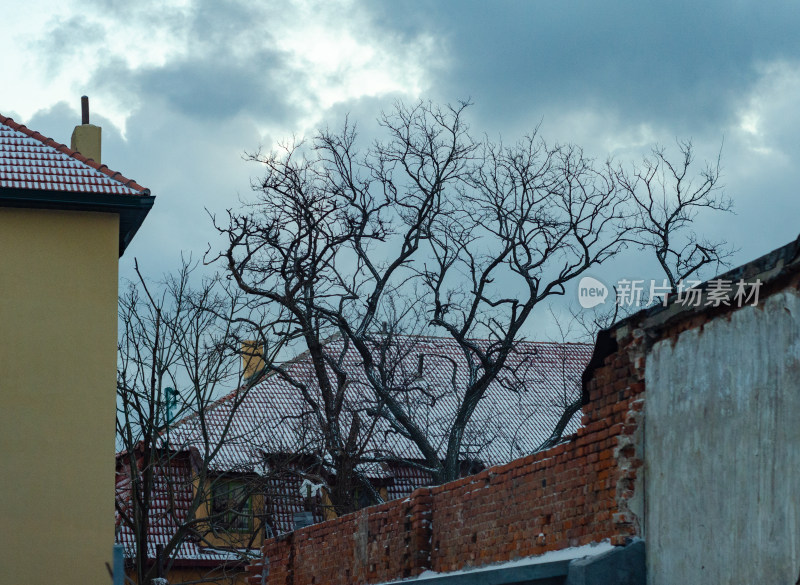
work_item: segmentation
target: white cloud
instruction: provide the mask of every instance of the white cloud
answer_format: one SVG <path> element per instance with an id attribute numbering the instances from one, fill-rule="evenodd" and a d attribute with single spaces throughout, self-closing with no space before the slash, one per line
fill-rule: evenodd
<path id="1" fill-rule="evenodd" d="M 338 104 L 362 98 L 371 98 L 393 94 L 409 99 L 418 99 L 432 84 L 432 74 L 435 69 L 444 66 L 443 49 L 432 35 L 421 33 L 409 39 L 376 26 L 366 8 L 353 0 L 330 2 L 314 0 L 297 0 L 291 3 L 291 8 L 278 15 L 275 39 L 276 46 L 285 56 L 290 69 L 300 74 L 303 82 L 287 89 L 291 103 L 301 106 L 303 114 L 298 126 L 293 128 L 269 129 L 273 134 L 306 133 L 318 126 L 327 111 Z"/>
<path id="2" fill-rule="evenodd" d="M 281 36 L 277 39 L 278 47 L 287 52 L 293 67 L 306 73 L 313 96 L 326 109 L 335 103 L 366 96 L 371 97 L 389 93 L 401 93 L 417 98 L 430 81 L 427 70 L 436 53 L 434 39 L 424 34 L 408 42 L 385 31 L 375 30 L 368 15 L 351 1 L 342 3 L 304 1 L 295 3 L 294 13 L 283 19 Z"/>
<path id="3" fill-rule="evenodd" d="M 286 128 L 268 127 L 264 121 L 254 120 L 264 134 L 303 132 L 316 126 L 329 108 L 350 100 L 394 94 L 407 98 L 417 98 L 431 85 L 431 69 L 440 62 L 441 48 L 431 36 L 421 33 L 410 39 L 381 28 L 365 7 L 354 1 L 326 2 L 299 0 L 283 3 L 208 3 L 203 0 L 180 0 L 130 3 L 99 0 L 100 6 L 81 0 L 65 2 L 43 2 L 41 12 L 17 2 L 9 19 L 19 24 L 17 36 L 0 41 L 4 54 L 17 54 L 20 41 L 26 46 L 27 61 L 4 58 L 3 77 L 17 80 L 2 107 L 13 109 L 25 118 L 66 98 L 77 107 L 79 94 L 88 93 L 92 98 L 92 110 L 101 112 L 124 132 L 130 113 L 143 105 L 132 87 L 128 93 L 113 84 L 101 85 L 93 75 L 109 63 L 128 70 L 157 69 L 183 60 L 208 58 L 223 50 L 240 64 L 264 59 L 264 55 L 277 55 L 281 83 L 285 83 L 286 96 L 301 116 L 299 129 L 295 120 Z M 40 13 L 52 14 L 42 27 Z"/>
<path id="4" fill-rule="evenodd" d="M 797 148 L 797 133 L 800 129 L 800 114 L 797 107 L 797 99 L 800 94 L 800 63 L 783 61 L 762 64 L 758 67 L 760 76 L 758 80 L 742 100 L 738 109 L 735 125 L 731 129 L 734 135 L 751 154 L 759 158 L 770 158 L 770 164 L 788 165 L 796 153 L 791 151 Z"/>

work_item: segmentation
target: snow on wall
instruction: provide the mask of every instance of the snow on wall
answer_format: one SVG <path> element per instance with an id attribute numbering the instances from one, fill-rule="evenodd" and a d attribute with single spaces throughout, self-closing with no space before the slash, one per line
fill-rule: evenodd
<path id="1" fill-rule="evenodd" d="M 755 583 L 796 584 L 800 570 L 800 298 L 797 291 L 785 290 L 768 298 L 762 307 L 747 307 L 680 334 L 677 341 L 668 339 L 656 343 L 647 359 L 645 447 L 648 584 L 706 583 L 751 585 Z"/>

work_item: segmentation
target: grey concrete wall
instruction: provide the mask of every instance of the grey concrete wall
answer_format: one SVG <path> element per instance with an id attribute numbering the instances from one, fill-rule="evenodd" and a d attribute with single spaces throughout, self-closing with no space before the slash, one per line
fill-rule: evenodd
<path id="1" fill-rule="evenodd" d="M 703 329 L 683 332 L 675 343 L 670 339 L 656 343 L 646 361 L 645 494 L 648 585 L 696 584 L 795 585 L 800 577 L 800 298 L 796 292 L 785 291 L 768 298 L 763 307 L 746 307 L 706 324 Z"/>

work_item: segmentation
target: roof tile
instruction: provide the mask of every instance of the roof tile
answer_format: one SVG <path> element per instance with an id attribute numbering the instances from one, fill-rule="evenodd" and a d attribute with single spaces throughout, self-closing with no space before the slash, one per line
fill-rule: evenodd
<path id="1" fill-rule="evenodd" d="M 582 374 L 591 356 L 592 346 L 586 344 L 529 342 L 523 340 L 509 356 L 506 369 L 494 380 L 477 406 L 465 433 L 464 450 L 485 465 L 503 464 L 531 452 L 550 436 L 566 405 L 580 396 Z M 292 452 L 300 442 L 299 433 L 308 433 L 309 408 L 295 388 L 279 376 L 272 375 L 250 390 L 233 419 L 228 440 L 215 458 L 214 465 L 218 470 L 259 470 L 263 452 Z M 413 339 L 413 346 L 397 369 L 407 376 L 413 376 L 419 367 L 418 356 L 424 354 L 424 381 L 415 385 L 426 390 L 406 398 L 413 416 L 424 417 L 431 440 L 443 451 L 446 447 L 448 430 L 459 402 L 458 389 L 464 387 L 467 374 L 466 358 L 457 344 L 450 338 L 421 337 Z M 367 452 L 372 455 L 387 453 L 407 459 L 423 459 L 416 445 L 380 423 L 368 443 Z M 353 374 L 347 399 L 350 404 L 363 403 L 370 396 L 359 357 L 354 349 L 349 349 L 344 359 L 345 368 Z M 195 419 L 191 418 L 171 429 L 171 447 L 178 448 L 182 445 L 201 445 Z M 224 429 L 231 400 L 222 399 L 206 415 L 212 437 Z M 309 359 L 300 357 L 289 366 L 292 375 L 314 387 L 314 375 Z M 576 415 L 566 430 L 566 434 L 575 432 L 581 417 Z M 342 341 L 331 341 L 331 351 L 337 352 Z M 437 396 L 433 404 L 427 396 Z"/>
<path id="2" fill-rule="evenodd" d="M 87 192 L 130 195 L 150 195 L 150 191 L 134 181 L 83 155 L 7 117 L 0 115 L 0 187 L 59 191 L 66 192 Z"/>
<path id="3" fill-rule="evenodd" d="M 593 345 L 521 341 L 508 359 L 506 368 L 489 387 L 476 408 L 465 435 L 465 456 L 471 456 L 488 466 L 507 463 L 532 452 L 550 435 L 561 415 L 565 404 L 580 396 L 582 374 L 591 356 Z M 302 422 L 309 412 L 297 390 L 278 375 L 271 375 L 251 389 L 234 416 L 223 445 L 213 461 L 213 472 L 255 472 L 268 477 L 269 487 L 282 495 L 274 498 L 273 525 L 278 534 L 293 530 L 294 512 L 303 511 L 298 478 L 270 477 L 264 454 L 293 452 L 302 443 L 308 448 L 314 442 L 309 439 L 309 426 Z M 418 374 L 420 354 L 424 355 L 422 384 L 428 396 L 439 395 L 433 405 L 426 401 L 424 392 L 409 399 L 407 407 L 426 420 L 431 440 L 443 450 L 446 446 L 447 431 L 458 403 L 457 388 L 462 388 L 466 377 L 466 358 L 457 344 L 450 338 L 416 337 L 406 340 L 411 346 L 397 369 L 411 375 Z M 387 463 L 383 472 L 376 467 L 366 473 L 371 478 L 392 478 L 387 487 L 389 499 L 407 497 L 418 487 L 432 484 L 432 475 L 411 466 Z M 368 444 L 368 455 L 386 453 L 412 460 L 422 457 L 414 444 L 391 431 L 387 425 L 379 425 Z M 170 428 L 169 449 L 179 452 L 203 446 L 196 418 L 190 417 Z M 353 404 L 368 400 L 369 392 L 363 379 L 360 357 L 351 348 L 344 356 L 345 369 L 353 373 L 348 402 Z M 211 445 L 217 441 L 225 429 L 232 393 L 207 409 L 205 420 Z M 166 520 L 151 525 L 151 534 L 164 542 L 174 533 L 175 525 L 166 521 L 168 501 L 158 498 L 153 514 Z M 307 380 L 311 388 L 315 378 L 307 355 L 301 355 L 285 365 L 295 379 Z M 192 542 L 185 542 L 178 552 L 177 559 L 226 559 L 218 552 L 205 551 Z M 181 484 L 189 491 L 178 499 L 177 514 L 185 516 L 191 497 L 189 475 Z M 117 538 L 130 552 L 134 536 L 123 524 Z M 118 498 L 124 498 L 130 481 L 118 475 L 117 486 Z M 566 428 L 565 435 L 576 432 L 581 418 L 579 412 Z M 332 340 L 326 344 L 331 351 L 341 350 L 341 340 Z M 172 473 L 188 474 L 190 469 L 181 467 Z M 151 556 L 155 557 L 155 541 L 151 541 Z"/>

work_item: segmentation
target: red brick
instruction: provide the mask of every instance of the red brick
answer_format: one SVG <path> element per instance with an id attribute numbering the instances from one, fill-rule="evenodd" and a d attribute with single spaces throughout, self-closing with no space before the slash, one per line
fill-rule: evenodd
<path id="1" fill-rule="evenodd" d="M 610 538 L 612 543 L 620 545 L 637 530 L 637 523 L 625 504 L 632 497 L 637 467 L 642 466 L 634 448 L 624 448 L 615 456 L 619 435 L 639 429 L 636 417 L 627 420 L 633 413 L 644 410 L 644 398 L 629 398 L 643 393 L 644 387 L 631 368 L 624 340 L 618 340 L 620 351 L 606 359 L 606 366 L 596 370 L 588 386 L 591 402 L 583 408 L 583 426 L 568 441 L 547 450 L 441 486 L 416 490 L 408 501 L 392 501 L 359 514 L 367 514 L 368 544 L 363 567 L 342 561 L 363 557 L 355 550 L 358 531 L 364 528 L 363 516 L 350 515 L 325 524 L 308 527 L 287 538 L 269 541 L 262 548 L 271 561 L 269 584 L 309 585 L 316 575 L 316 584 L 377 583 L 416 575 L 427 569 L 443 571 L 500 561 Z M 260 582 L 259 565 L 250 568 L 251 579 Z M 622 457 L 630 467 L 620 471 L 616 457 Z"/>

